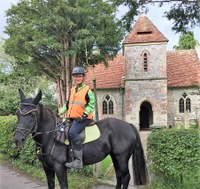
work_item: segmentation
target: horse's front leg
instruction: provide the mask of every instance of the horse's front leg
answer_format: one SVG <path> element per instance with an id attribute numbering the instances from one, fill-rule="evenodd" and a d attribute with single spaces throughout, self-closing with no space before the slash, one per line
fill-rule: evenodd
<path id="1" fill-rule="evenodd" d="M 43 164 L 43 168 L 47 178 L 48 188 L 49 189 L 55 189 L 55 171 L 54 170 L 47 167 Z"/>
<path id="2" fill-rule="evenodd" d="M 68 189 L 68 184 L 67 171 L 66 166 L 65 168 L 64 164 L 60 164 L 58 163 L 54 165 L 54 169 L 56 173 L 60 186 L 61 189 Z"/>

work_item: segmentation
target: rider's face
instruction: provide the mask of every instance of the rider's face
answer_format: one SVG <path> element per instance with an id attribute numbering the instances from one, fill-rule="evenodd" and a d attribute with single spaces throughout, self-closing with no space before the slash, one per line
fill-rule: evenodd
<path id="1" fill-rule="evenodd" d="M 79 85 L 82 84 L 84 77 L 82 74 L 76 74 L 78 75 L 74 75 L 73 78 L 75 85 Z"/>

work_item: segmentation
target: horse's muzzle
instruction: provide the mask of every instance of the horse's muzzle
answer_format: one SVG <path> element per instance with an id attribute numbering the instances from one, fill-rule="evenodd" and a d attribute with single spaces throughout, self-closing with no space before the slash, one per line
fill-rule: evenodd
<path id="1" fill-rule="evenodd" d="M 22 135 L 19 133 L 15 133 L 14 139 L 13 139 L 15 144 L 17 145 L 15 146 L 19 146 L 19 147 L 23 145 L 25 140 L 24 136 L 23 138 Z"/>

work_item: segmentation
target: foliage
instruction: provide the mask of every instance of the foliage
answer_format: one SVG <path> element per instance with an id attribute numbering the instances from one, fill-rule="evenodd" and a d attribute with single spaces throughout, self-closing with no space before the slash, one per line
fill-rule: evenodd
<path id="1" fill-rule="evenodd" d="M 175 2 L 168 13 L 166 13 L 166 17 L 170 20 L 174 20 L 172 29 L 178 32 L 186 32 L 188 31 L 195 26 L 199 26 L 200 24 L 200 2 L 197 0 L 192 1 L 190 0 L 180 0 L 179 3 Z"/>
<path id="2" fill-rule="evenodd" d="M 194 33 L 190 31 L 191 32 L 184 33 L 180 36 L 178 46 L 174 46 L 174 49 L 178 50 L 191 49 L 195 49 L 195 47 L 198 43 L 194 38 Z"/>
<path id="3" fill-rule="evenodd" d="M 135 20 L 134 17 L 140 13 L 139 9 L 143 9 L 146 5 L 151 4 L 156 4 L 160 6 L 161 7 L 165 4 L 169 5 L 170 7 L 169 11 L 166 11 L 164 16 L 168 18 L 169 20 L 173 20 L 173 25 L 172 29 L 177 32 L 186 32 L 188 31 L 195 26 L 199 26 L 200 24 L 200 1 L 196 0 L 175 0 L 177 1 L 171 0 L 140 0 L 136 1 L 130 0 L 113 0 L 118 6 L 120 5 L 124 5 L 128 7 L 128 11 L 124 15 L 122 20 L 128 30 L 130 30 L 131 23 Z M 146 8 L 146 11 L 148 11 L 148 8 Z"/>
<path id="4" fill-rule="evenodd" d="M 101 47 L 101 55 L 90 57 L 89 62 L 91 65 L 102 61 L 106 62 L 110 59 L 114 57 L 120 48 L 120 42 L 122 39 L 124 31 L 121 25 L 115 17 L 116 7 L 108 1 L 98 0 L 95 1 L 91 0 L 64 1 L 66 0 L 49 1 L 33 0 L 29 1 L 25 0 L 19 2 L 16 6 L 12 6 L 7 12 L 8 22 L 5 32 L 10 37 L 6 40 L 5 47 L 6 52 L 14 57 L 18 66 L 23 67 L 27 67 L 32 72 L 36 67 L 37 74 L 45 74 L 55 82 L 56 82 L 62 95 L 61 99 L 65 104 L 67 94 L 72 83 L 71 80 L 71 74 L 72 68 L 76 65 L 84 65 L 87 56 L 91 55 L 85 52 L 86 46 L 89 53 L 92 48 L 92 44 L 96 42 Z"/>
<path id="5" fill-rule="evenodd" d="M 19 103 L 18 90 L 20 88 L 30 95 L 35 93 L 37 88 L 38 89 L 42 89 L 43 93 L 43 103 L 49 107 L 50 108 L 56 110 L 57 108 L 57 100 L 55 97 L 55 88 L 53 83 L 49 81 L 49 79 L 44 76 L 37 76 L 37 74 L 35 74 L 33 68 L 31 72 L 28 68 L 23 68 L 19 66 L 16 64 L 14 59 L 6 54 L 5 53 L 3 48 L 4 40 L 0 39 L 0 50 L 1 48 L 0 57 L 0 92 L 0 105 L 1 103 L 0 111 L 0 115 L 6 115 L 15 114 L 16 109 Z"/>
<path id="6" fill-rule="evenodd" d="M 13 138 L 16 126 L 16 116 L 0 116 L 0 143 L 1 149 L 0 147 L 0 152 L 4 154 L 6 153 L 7 154 L 11 157 L 17 157 L 19 156 L 19 152 L 18 149 L 16 149 L 13 143 Z"/>
<path id="7" fill-rule="evenodd" d="M 152 181 L 151 186 L 152 188 L 167 189 L 175 188 L 180 189 L 193 188 L 197 188 L 200 183 L 200 147 L 199 134 L 200 134 L 198 129 L 162 129 L 160 130 L 154 130 L 151 134 L 148 139 L 147 148 L 147 153 Z"/>

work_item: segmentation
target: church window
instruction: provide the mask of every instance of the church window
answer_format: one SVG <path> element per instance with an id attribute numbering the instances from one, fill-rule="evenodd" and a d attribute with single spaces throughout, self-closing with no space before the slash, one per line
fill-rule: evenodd
<path id="1" fill-rule="evenodd" d="M 149 62 L 149 55 L 148 51 L 145 50 L 142 54 L 142 63 L 143 71 L 146 72 L 148 71 L 148 68 L 149 64 L 148 66 Z"/>
<path id="2" fill-rule="evenodd" d="M 180 98 L 179 103 L 179 111 L 180 113 L 184 113 L 184 99 L 182 98 Z"/>
<path id="3" fill-rule="evenodd" d="M 105 99 L 103 102 L 103 114 L 107 114 L 107 108 L 108 110 L 107 105 L 107 101 Z"/>
<path id="4" fill-rule="evenodd" d="M 148 67 L 147 66 L 147 54 L 145 52 L 143 56 L 144 62 L 144 71 L 147 71 Z"/>
<path id="5" fill-rule="evenodd" d="M 191 102 L 190 98 L 187 98 L 186 101 L 186 110 L 189 112 L 191 112 Z"/>
<path id="6" fill-rule="evenodd" d="M 102 104 L 103 108 L 102 106 L 103 112 L 103 114 L 113 114 L 114 112 L 114 107 L 113 102 L 110 96 L 108 95 L 106 95 L 105 99 L 104 99 Z"/>
<path id="7" fill-rule="evenodd" d="M 180 113 L 184 113 L 185 111 L 185 110 L 189 112 L 191 112 L 191 102 L 190 98 L 187 97 L 186 99 L 184 98 L 180 98 L 179 101 L 179 111 Z"/>
<path id="8" fill-rule="evenodd" d="M 113 114 L 113 101 L 110 100 L 109 103 L 109 114 Z"/>

